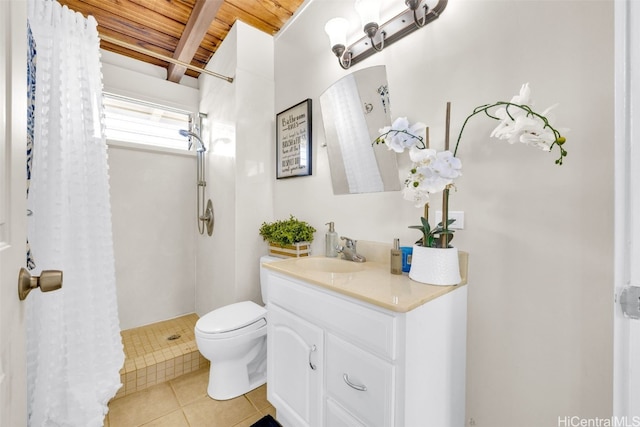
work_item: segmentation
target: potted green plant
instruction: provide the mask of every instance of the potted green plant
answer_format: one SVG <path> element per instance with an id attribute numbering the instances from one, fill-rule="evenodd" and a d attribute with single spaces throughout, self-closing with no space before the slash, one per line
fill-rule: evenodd
<path id="1" fill-rule="evenodd" d="M 299 220 L 291 214 L 288 220 L 279 220 L 269 223 L 263 222 L 259 230 L 259 233 L 265 241 L 269 242 L 269 251 L 270 255 L 290 257 L 298 257 L 309 256 L 311 252 L 311 243 L 313 240 L 316 229 L 304 221 Z"/>

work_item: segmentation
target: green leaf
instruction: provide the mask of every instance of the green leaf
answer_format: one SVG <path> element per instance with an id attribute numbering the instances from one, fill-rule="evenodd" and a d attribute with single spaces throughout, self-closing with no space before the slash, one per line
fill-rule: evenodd
<path id="1" fill-rule="evenodd" d="M 450 225 L 455 222 L 455 218 L 451 219 L 448 219 L 447 221 L 447 225 Z M 437 228 L 438 227 L 442 228 L 442 222 L 440 222 L 437 224 Z"/>
<path id="2" fill-rule="evenodd" d="M 422 226 L 423 226 L 426 233 L 428 234 L 430 231 L 430 225 L 427 219 L 423 217 L 421 217 Z"/>

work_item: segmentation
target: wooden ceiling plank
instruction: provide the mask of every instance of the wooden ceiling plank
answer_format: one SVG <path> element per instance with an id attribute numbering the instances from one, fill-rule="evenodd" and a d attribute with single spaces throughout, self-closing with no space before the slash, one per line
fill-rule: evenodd
<path id="1" fill-rule="evenodd" d="M 205 49 L 210 51 L 214 51 L 218 48 L 221 43 L 224 36 L 220 33 L 212 35 L 211 33 L 207 32 L 204 37 L 202 41 L 200 46 Z"/>
<path id="2" fill-rule="evenodd" d="M 278 6 L 279 6 L 285 9 L 292 15 L 296 12 L 303 2 L 303 0 L 266 0 L 272 2 Z"/>
<path id="3" fill-rule="evenodd" d="M 219 10 L 224 0 L 197 0 L 187 24 L 174 53 L 173 58 L 185 62 L 190 62 Z M 187 68 L 174 64 L 170 64 L 168 68 L 167 80 L 178 83 Z"/>
<path id="4" fill-rule="evenodd" d="M 277 23 L 280 28 L 292 15 L 292 13 L 271 0 L 257 0 L 253 2 L 247 2 L 244 0 L 225 0 L 229 3 L 239 9 L 243 10 L 252 15 L 266 22 Z"/>
<path id="5" fill-rule="evenodd" d="M 121 32 L 107 28 L 101 27 L 99 26 L 98 28 L 100 36 L 107 36 L 112 37 L 127 43 L 141 47 L 145 49 L 150 50 L 159 54 L 171 57 L 173 53 L 173 46 L 161 46 L 156 43 L 149 43 L 136 37 L 132 37 L 125 35 Z M 115 45 L 101 40 L 101 47 L 103 44 L 108 45 Z"/>
<path id="6" fill-rule="evenodd" d="M 226 37 L 226 35 L 230 30 L 232 26 L 233 22 L 223 22 L 218 15 L 209 28 L 207 33 L 209 36 L 213 36 L 217 38 L 221 41 Z"/>
<path id="7" fill-rule="evenodd" d="M 132 25 L 136 25 L 154 29 L 159 32 L 163 32 L 179 39 L 183 30 L 183 24 L 167 16 L 158 13 L 143 7 L 130 0 L 60 0 L 61 3 L 78 12 L 94 15 L 100 10 L 106 13 L 115 17 L 120 17 L 126 21 L 131 21 Z"/>
<path id="8" fill-rule="evenodd" d="M 165 0 L 161 1 L 151 0 L 129 0 L 133 3 L 139 4 L 141 6 L 158 13 L 169 17 L 185 25 L 188 20 L 195 3 L 195 0 L 187 1 Z"/>
<path id="9" fill-rule="evenodd" d="M 207 50 L 200 48 L 199 48 L 194 55 L 191 62 L 192 65 L 197 65 L 196 62 L 200 63 L 204 63 L 206 65 L 212 54 L 211 50 Z"/>
<path id="10" fill-rule="evenodd" d="M 257 16 L 237 7 L 233 4 L 227 1 L 224 3 L 215 19 L 232 25 L 238 19 L 245 23 L 271 35 L 275 33 L 279 30 L 279 26 L 269 23 Z"/>
<path id="11" fill-rule="evenodd" d="M 139 39 L 139 43 L 143 43 L 147 45 L 155 45 L 171 51 L 173 51 L 178 41 L 177 38 L 150 28 L 136 25 L 132 25 L 130 21 L 126 21 L 119 17 L 111 17 L 107 15 L 104 17 L 95 15 L 98 22 L 98 29 L 101 33 L 106 30 L 110 31 L 109 35 L 117 38 Z M 129 39 L 125 41 L 131 42 Z"/>

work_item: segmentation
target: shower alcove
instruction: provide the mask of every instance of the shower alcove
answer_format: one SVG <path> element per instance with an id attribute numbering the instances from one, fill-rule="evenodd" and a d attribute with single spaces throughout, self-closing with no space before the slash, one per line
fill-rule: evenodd
<path id="1" fill-rule="evenodd" d="M 184 316 L 143 326 L 121 331 L 125 354 L 125 362 L 123 367 L 120 371 L 120 378 L 123 385 L 116 394 L 115 399 L 122 397 L 208 366 L 209 362 L 199 352 L 196 345 L 194 333 L 195 324 L 198 319 L 197 314 L 193 313 Z"/>

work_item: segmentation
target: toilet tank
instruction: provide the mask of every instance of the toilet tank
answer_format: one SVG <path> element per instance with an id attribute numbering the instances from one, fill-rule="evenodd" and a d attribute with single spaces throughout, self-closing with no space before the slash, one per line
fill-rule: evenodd
<path id="1" fill-rule="evenodd" d="M 284 259 L 272 256 L 261 256 L 260 259 L 260 284 L 262 296 L 263 303 L 267 304 L 266 303 L 267 299 L 267 293 L 266 278 L 267 274 L 266 270 L 262 265 L 263 263 L 267 263 Z"/>

